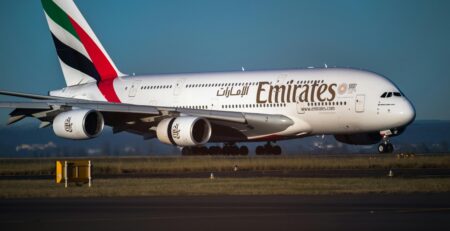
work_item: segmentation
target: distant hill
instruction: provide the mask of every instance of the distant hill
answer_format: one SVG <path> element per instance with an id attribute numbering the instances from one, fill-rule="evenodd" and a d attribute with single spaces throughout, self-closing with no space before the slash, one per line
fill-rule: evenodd
<path id="1" fill-rule="evenodd" d="M 0 156 L 5 157 L 57 156 L 98 155 L 179 155 L 179 149 L 169 145 L 162 144 L 157 139 L 149 140 L 144 140 L 139 136 L 126 133 L 121 133 L 113 135 L 111 129 L 106 128 L 102 135 L 94 139 L 90 140 L 76 141 L 59 138 L 54 135 L 51 128 L 39 129 L 37 123 L 29 121 L 8 126 L 0 126 Z M 398 152 L 436 153 L 441 152 L 449 152 L 450 136 L 450 121 L 424 120 L 419 120 L 410 125 L 402 135 L 391 139 Z M 285 154 L 316 154 L 329 153 L 333 154 L 348 153 L 376 153 L 376 145 L 367 146 L 347 145 L 337 142 L 333 136 L 315 136 L 299 139 L 276 142 L 282 146 Z M 252 151 L 258 143 L 248 144 Z"/>

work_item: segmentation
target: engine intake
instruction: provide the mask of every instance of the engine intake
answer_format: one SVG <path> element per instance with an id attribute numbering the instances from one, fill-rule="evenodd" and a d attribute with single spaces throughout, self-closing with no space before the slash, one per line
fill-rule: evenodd
<path id="1" fill-rule="evenodd" d="M 212 131 L 210 122 L 207 119 L 199 117 L 181 116 L 183 117 L 169 118 L 165 119 L 161 121 L 158 125 L 156 130 L 158 139 L 162 142 L 167 144 L 171 144 L 179 146 L 193 146 L 200 145 L 204 144 L 208 142 L 211 136 L 211 131 Z"/>
<path id="2" fill-rule="evenodd" d="M 54 132 L 57 136 L 69 139 L 88 139 L 93 138 L 99 135 L 102 131 L 104 127 L 104 120 L 102 114 L 94 110 L 90 110 L 78 109 L 60 113 L 54 119 L 53 124 L 53 128 Z"/>

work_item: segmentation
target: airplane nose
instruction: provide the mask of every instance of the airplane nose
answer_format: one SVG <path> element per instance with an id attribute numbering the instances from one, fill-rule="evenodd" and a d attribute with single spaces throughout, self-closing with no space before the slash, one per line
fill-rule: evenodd
<path id="1" fill-rule="evenodd" d="M 415 109 L 411 103 L 407 100 L 406 99 L 404 106 L 401 111 L 400 113 L 402 114 L 403 119 L 402 119 L 405 124 L 406 125 L 407 125 L 413 122 L 415 118 L 416 114 Z"/>

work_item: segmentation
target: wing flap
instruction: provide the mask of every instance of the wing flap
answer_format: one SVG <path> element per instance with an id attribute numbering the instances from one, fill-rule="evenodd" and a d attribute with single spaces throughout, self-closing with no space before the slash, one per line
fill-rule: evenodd
<path id="1" fill-rule="evenodd" d="M 177 109 L 177 111 L 181 114 L 186 114 L 194 116 L 202 117 L 210 119 L 227 121 L 231 122 L 242 123 L 246 123 L 246 119 L 243 113 L 239 112 L 216 111 L 210 110 L 205 110 L 185 109 Z"/>
<path id="2" fill-rule="evenodd" d="M 22 102 L 0 102 L 0 108 L 30 109 L 51 110 L 57 108 L 67 107 L 71 108 L 75 108 L 94 109 L 103 112 L 133 113 L 136 114 L 149 114 L 156 115 L 160 114 L 158 108 L 151 106 L 145 106 L 125 104 L 119 104 L 103 102 L 76 101 L 52 100 L 50 101 L 44 101 Z"/>
<path id="3" fill-rule="evenodd" d="M 48 110 L 52 109 L 50 105 L 48 103 L 44 102 L 0 102 L 0 108 L 7 108 L 26 109 L 37 109 Z"/>
<path id="4" fill-rule="evenodd" d="M 51 96 L 47 96 L 41 95 L 33 94 L 18 92 L 4 91 L 0 91 L 0 95 L 4 95 L 17 97 L 33 99 L 44 100 L 54 100 L 63 99 L 60 97 Z"/>

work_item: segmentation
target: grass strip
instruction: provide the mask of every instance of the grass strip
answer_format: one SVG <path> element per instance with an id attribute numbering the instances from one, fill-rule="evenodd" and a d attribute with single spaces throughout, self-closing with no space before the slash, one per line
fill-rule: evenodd
<path id="1" fill-rule="evenodd" d="M 86 157 L 82 159 L 91 159 L 94 167 L 93 174 L 149 173 L 169 173 L 192 172 L 202 172 L 209 171 L 213 172 L 228 171 L 232 170 L 235 165 L 238 165 L 239 170 L 250 171 L 291 170 L 320 169 L 380 169 L 403 168 L 450 168 L 450 155 L 428 156 L 424 155 L 407 158 L 398 158 L 393 155 L 382 155 L 378 156 L 369 155 L 365 156 L 335 156 L 331 157 L 323 156 L 288 156 L 266 157 L 262 156 L 242 157 L 209 156 L 193 157 L 103 157 L 90 158 Z M 55 159 L 50 158 L 32 159 L 21 159 L 0 159 L 0 175 L 48 175 L 54 172 Z M 63 159 L 72 159 L 70 158 L 60 158 Z"/>
<path id="2" fill-rule="evenodd" d="M 217 178 L 212 180 L 207 178 L 203 179 L 193 178 L 173 178 L 169 179 L 103 179 L 95 180 L 91 189 L 84 185 L 80 187 L 72 184 L 66 189 L 63 184 L 56 184 L 50 180 L 16 180 L 0 181 L 0 198 L 44 198 L 67 197 L 125 197 L 148 196 L 172 196 L 183 195 L 187 196 L 204 195 L 323 195 L 346 194 L 365 194 L 370 193 L 393 194 L 424 193 L 437 193 L 450 192 L 450 180 L 444 178 L 428 179 L 370 178 L 244 178 Z"/>

